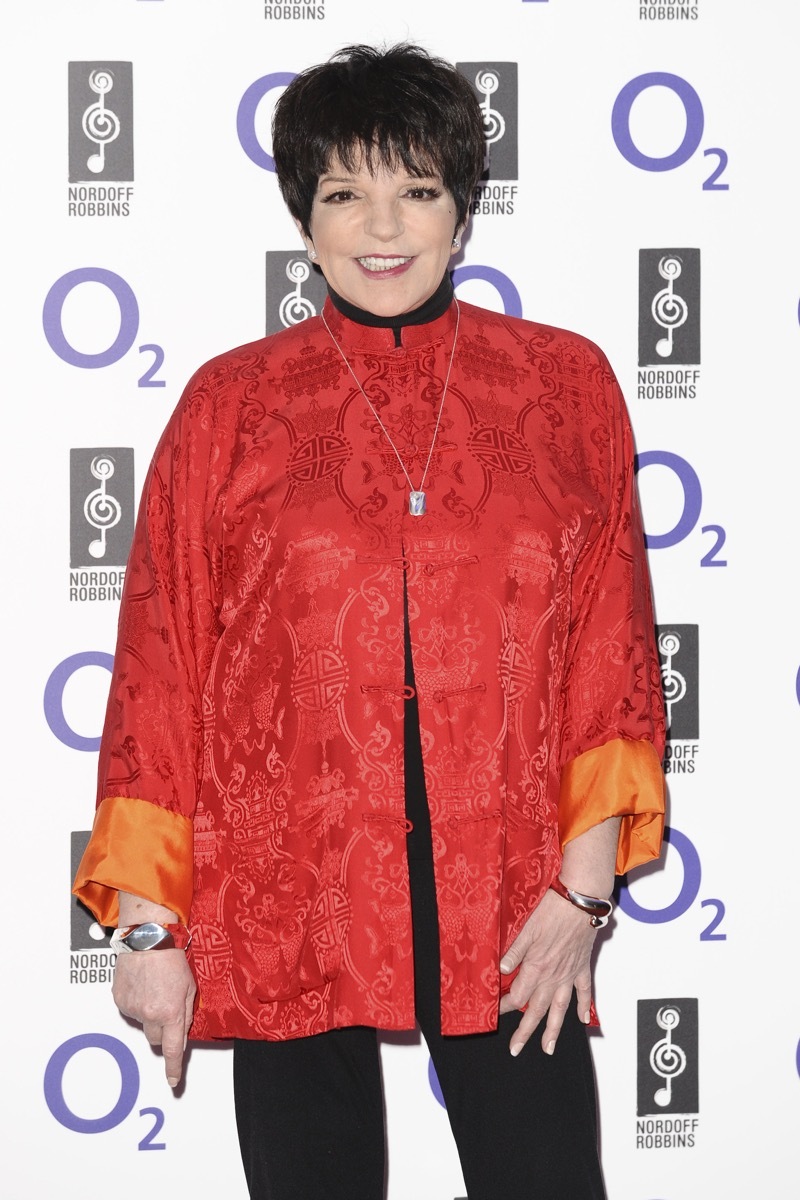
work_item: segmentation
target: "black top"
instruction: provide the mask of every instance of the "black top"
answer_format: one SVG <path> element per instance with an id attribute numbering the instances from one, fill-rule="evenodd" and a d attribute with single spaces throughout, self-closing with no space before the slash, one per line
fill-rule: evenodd
<path id="1" fill-rule="evenodd" d="M 333 304 L 345 317 L 354 322 L 365 326 L 390 328 L 393 332 L 396 346 L 402 345 L 401 332 L 403 327 L 420 325 L 437 319 L 444 314 L 452 302 L 454 295 L 454 291 L 450 273 L 446 272 L 435 292 L 419 307 L 409 312 L 386 317 L 379 316 L 352 304 L 339 295 L 329 284 L 328 293 Z"/>

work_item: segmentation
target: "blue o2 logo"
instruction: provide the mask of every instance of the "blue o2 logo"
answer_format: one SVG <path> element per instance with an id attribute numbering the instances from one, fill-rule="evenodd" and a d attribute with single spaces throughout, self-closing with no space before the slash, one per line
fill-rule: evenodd
<path id="1" fill-rule="evenodd" d="M 471 280 L 479 280 L 490 284 L 498 293 L 502 302 L 504 314 L 515 317 L 522 317 L 522 304 L 519 292 L 515 285 L 509 277 L 499 270 L 490 266 L 482 265 L 461 266 L 454 270 L 452 274 L 453 285 L 455 289 Z"/>
<path id="2" fill-rule="evenodd" d="M 638 902 L 634 897 L 627 882 L 619 884 L 618 907 L 632 919 L 648 924 L 666 923 L 682 917 L 694 904 L 700 892 L 702 871 L 698 851 L 688 837 L 676 829 L 668 826 L 665 830 L 664 838 L 671 851 L 675 851 L 681 863 L 682 877 L 678 893 L 674 900 L 661 907 L 649 908 Z M 708 924 L 700 933 L 700 941 L 720 941 L 728 939 L 726 933 L 716 932 L 725 915 L 725 905 L 721 899 L 705 899 L 700 902 L 701 908 L 709 908 L 713 914 Z"/>
<path id="3" fill-rule="evenodd" d="M 672 528 L 658 534 L 648 530 L 645 533 L 645 544 L 652 550 L 670 548 L 685 540 L 694 530 L 700 519 L 703 503 L 702 488 L 698 474 L 686 459 L 670 451 L 656 450 L 642 453 L 637 456 L 636 467 L 639 474 L 647 467 L 659 466 L 670 471 L 679 483 L 682 493 L 682 504 L 680 513 Z M 726 540 L 726 531 L 721 525 L 708 524 L 701 527 L 701 533 L 711 535 L 713 542 L 700 559 L 701 567 L 727 567 L 727 559 L 720 556 Z"/>
<path id="4" fill-rule="evenodd" d="M 236 121 L 239 140 L 246 154 L 256 166 L 271 172 L 275 172 L 275 164 L 272 155 L 266 151 L 260 143 L 256 129 L 256 117 L 259 104 L 270 91 L 288 86 L 296 76 L 290 72 L 276 72 L 261 77 L 248 87 L 239 104 Z"/>
<path id="5" fill-rule="evenodd" d="M 665 72 L 651 72 L 637 76 L 622 88 L 613 105 L 611 123 L 614 140 L 622 156 L 635 167 L 650 172 L 663 172 L 675 169 L 685 164 L 697 151 L 704 133 L 705 117 L 700 96 L 692 85 L 680 76 Z M 682 141 L 671 153 L 661 156 L 646 155 L 635 143 L 631 131 L 631 113 L 634 103 L 643 93 L 652 88 L 668 89 L 678 97 L 684 109 L 686 125 Z M 727 152 L 717 146 L 703 150 L 704 157 L 712 156 L 717 160 L 714 168 L 702 186 L 704 191 L 717 191 L 728 190 L 729 184 L 717 182 L 728 163 Z"/>
<path id="6" fill-rule="evenodd" d="M 95 1134 L 107 1132 L 126 1120 L 136 1106 L 140 1087 L 140 1074 L 134 1055 L 126 1045 L 114 1037 L 99 1033 L 90 1033 L 76 1036 L 67 1040 L 54 1051 L 47 1064 L 44 1076 L 44 1095 L 47 1106 L 53 1117 L 64 1127 L 78 1134 Z M 119 1071 L 119 1095 L 106 1114 L 89 1118 L 73 1111 L 64 1095 L 64 1076 L 73 1059 L 86 1050 L 101 1051 L 110 1055 Z M 140 1109 L 137 1115 L 152 1118 L 152 1125 L 138 1144 L 138 1150 L 164 1150 L 167 1143 L 154 1141 L 164 1125 L 164 1115 L 161 1109 L 149 1107 Z"/>
<path id="7" fill-rule="evenodd" d="M 64 714 L 64 692 L 67 684 L 78 670 L 87 667 L 102 667 L 110 672 L 113 668 L 113 655 L 98 651 L 90 651 L 73 655 L 62 661 L 53 671 L 47 681 L 44 693 L 44 710 L 47 723 L 54 735 L 64 744 L 72 749 L 91 752 L 99 750 L 101 740 L 99 736 L 95 737 L 83 736 L 72 729 Z"/>
<path id="8" fill-rule="evenodd" d="M 134 345 L 139 329 L 139 307 L 135 294 L 127 281 L 113 271 L 98 267 L 88 267 L 70 271 L 58 279 L 49 290 L 44 302 L 42 320 L 45 336 L 50 347 L 61 360 L 72 366 L 83 369 L 105 368 L 120 361 Z M 86 284 L 100 284 L 106 291 L 110 303 L 119 307 L 119 329 L 111 344 L 104 350 L 93 352 L 81 350 L 70 342 L 63 328 L 63 308 L 72 291 Z M 164 361 L 164 352 L 160 345 L 146 343 L 138 346 L 138 352 L 153 357 L 138 382 L 139 387 L 165 387 L 165 380 L 154 378 Z"/>

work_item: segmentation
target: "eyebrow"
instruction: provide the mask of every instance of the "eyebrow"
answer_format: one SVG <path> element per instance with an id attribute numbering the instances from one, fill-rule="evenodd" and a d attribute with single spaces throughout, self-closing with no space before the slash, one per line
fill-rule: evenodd
<path id="1" fill-rule="evenodd" d="M 318 181 L 318 187 L 327 184 L 343 184 L 352 185 L 356 183 L 356 176 L 342 176 L 322 175 Z M 435 181 L 441 179 L 438 175 L 433 173 L 418 176 L 409 174 L 405 177 L 404 182 L 409 183 L 418 183 L 422 181 L 429 180 Z"/>

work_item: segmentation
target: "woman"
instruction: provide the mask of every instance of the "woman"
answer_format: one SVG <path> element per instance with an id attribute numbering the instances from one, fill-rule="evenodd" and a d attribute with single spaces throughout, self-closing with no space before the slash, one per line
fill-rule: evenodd
<path id="1" fill-rule="evenodd" d="M 520 1196 L 581 1200 L 603 1196 L 586 1025 L 592 1022 L 590 959 L 596 928 L 606 920 L 614 874 L 657 854 L 663 823 L 662 708 L 628 417 L 605 357 L 582 337 L 457 303 L 446 268 L 460 241 L 484 154 L 480 110 L 466 81 L 449 65 L 405 44 L 384 52 L 354 46 L 296 78 L 276 107 L 273 150 L 283 196 L 330 290 L 322 316 L 212 360 L 191 381 L 154 457 L 132 551 L 101 761 L 98 815 L 75 890 L 104 924 L 118 924 L 119 955 L 114 999 L 163 1050 L 169 1083 L 178 1083 L 185 1038 L 233 1038 L 237 1121 L 251 1197 L 378 1199 L 383 1193 L 383 1126 L 376 1030 L 421 1027 L 435 1063 L 472 1200 L 492 1200 L 512 1186 Z"/>

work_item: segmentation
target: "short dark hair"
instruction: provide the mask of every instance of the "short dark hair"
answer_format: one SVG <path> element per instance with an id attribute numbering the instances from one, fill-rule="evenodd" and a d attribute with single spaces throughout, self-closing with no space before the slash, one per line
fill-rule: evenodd
<path id="1" fill-rule="evenodd" d="M 362 158 L 371 172 L 382 166 L 393 171 L 402 165 L 414 177 L 438 175 L 457 203 L 457 226 L 465 223 L 473 190 L 484 168 L 485 145 L 481 109 L 468 81 L 449 63 L 410 43 L 401 43 L 384 49 L 355 44 L 338 51 L 328 62 L 306 69 L 294 79 L 276 104 L 273 121 L 273 155 L 282 196 L 308 237 L 312 205 L 320 178 L 336 156 L 348 172 L 357 170 Z"/>

